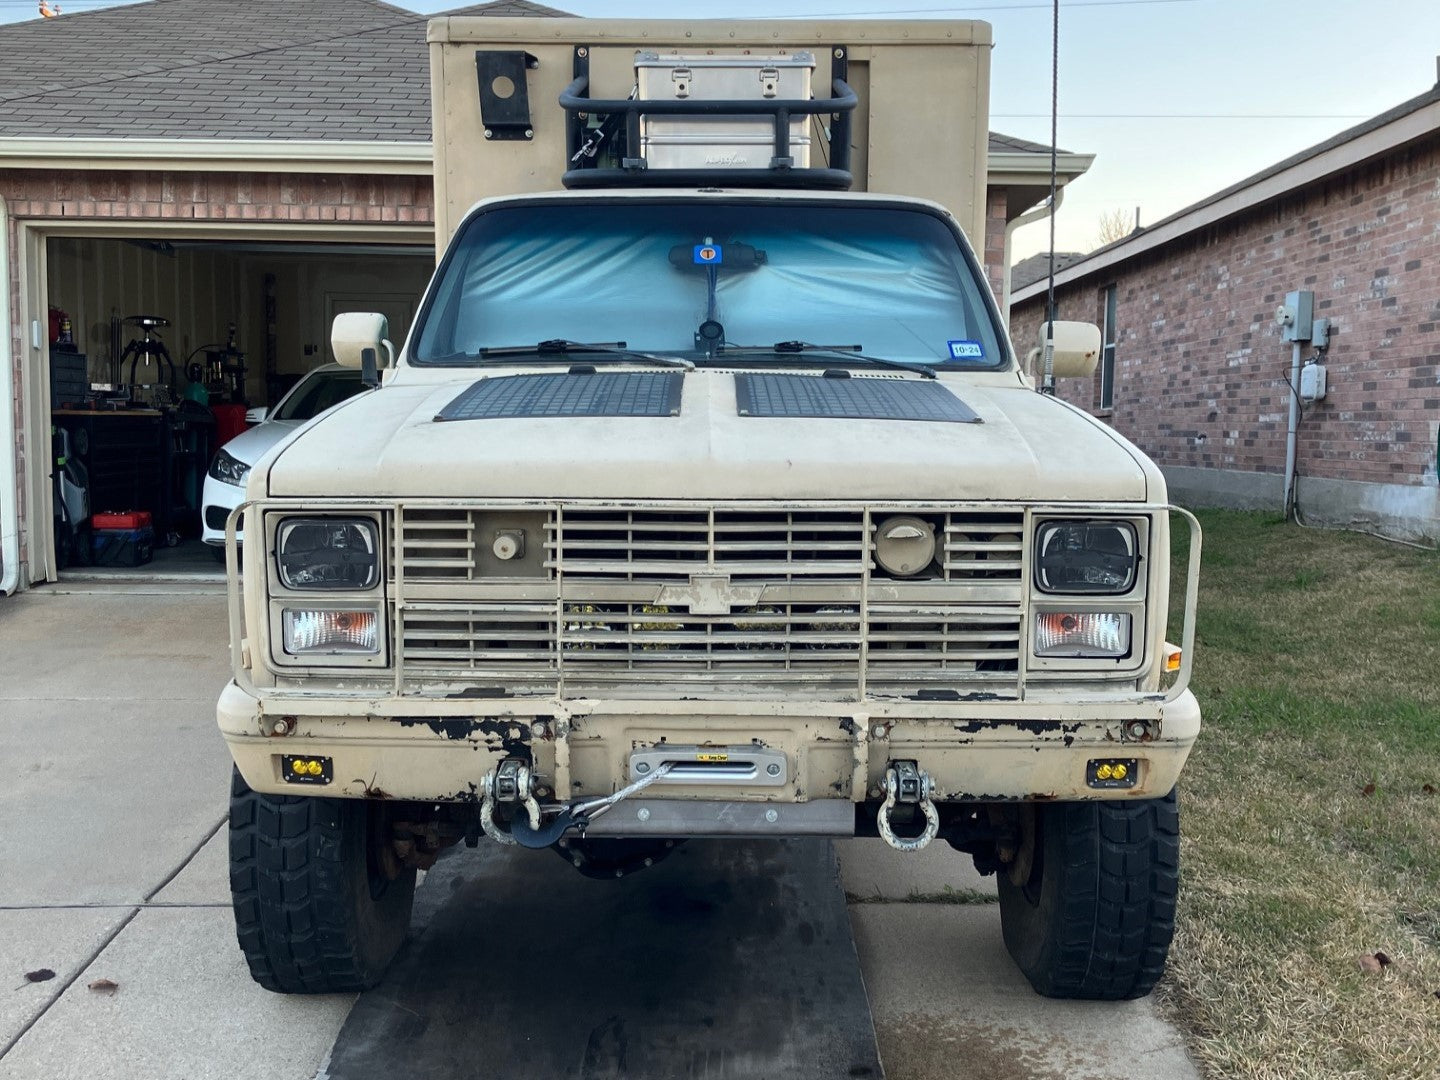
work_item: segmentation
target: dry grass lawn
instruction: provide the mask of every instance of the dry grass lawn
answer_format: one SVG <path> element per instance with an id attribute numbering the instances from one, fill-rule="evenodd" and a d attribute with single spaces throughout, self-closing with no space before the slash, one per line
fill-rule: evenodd
<path id="1" fill-rule="evenodd" d="M 1440 1077 L 1440 600 L 1440 556 L 1352 534 L 1303 529 L 1260 514 L 1213 512 L 1201 516 L 1206 530 L 1194 684 L 1206 723 L 1181 785 L 1183 874 L 1179 928 L 1160 998 L 1170 1015 L 1192 1034 L 1191 1047 L 1205 1070 L 1216 1077 L 1279 1080 Z M 1377 973 L 1361 971 L 1358 960 L 1379 951 L 1392 961 Z M 1177 576 L 1183 572 L 1184 549 L 1175 552 Z"/>

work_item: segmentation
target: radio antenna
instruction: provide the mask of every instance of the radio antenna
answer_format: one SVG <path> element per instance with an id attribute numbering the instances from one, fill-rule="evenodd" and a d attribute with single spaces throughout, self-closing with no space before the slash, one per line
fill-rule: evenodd
<path id="1" fill-rule="evenodd" d="M 1054 373 L 1054 324 L 1056 317 L 1055 286 L 1056 228 L 1058 105 L 1058 60 L 1059 0 L 1052 1 L 1052 90 L 1050 147 L 1049 239 L 1046 317 L 1046 336 L 1043 355 L 1043 375 L 1041 393 L 1055 394 Z"/>

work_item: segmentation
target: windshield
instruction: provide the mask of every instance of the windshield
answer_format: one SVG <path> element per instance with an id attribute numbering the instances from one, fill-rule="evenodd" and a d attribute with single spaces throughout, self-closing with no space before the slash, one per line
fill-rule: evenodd
<path id="1" fill-rule="evenodd" d="M 365 388 L 359 371 L 347 369 L 316 370 L 307 375 L 281 403 L 269 420 L 308 421 L 332 406 L 358 393 Z"/>
<path id="2" fill-rule="evenodd" d="M 781 340 L 843 345 L 886 358 L 969 368 L 1001 367 L 1006 358 L 984 297 L 984 280 L 943 219 L 924 211 L 890 207 L 839 206 L 833 203 L 742 204 L 623 201 L 606 204 L 562 203 L 502 207 L 473 217 L 459 236 L 420 319 L 413 359 L 416 364 L 475 364 L 480 350 L 557 339 L 624 342 L 632 349 L 696 355 L 704 343 L 696 341 L 702 323 L 718 322 L 729 346 L 768 346 Z"/>

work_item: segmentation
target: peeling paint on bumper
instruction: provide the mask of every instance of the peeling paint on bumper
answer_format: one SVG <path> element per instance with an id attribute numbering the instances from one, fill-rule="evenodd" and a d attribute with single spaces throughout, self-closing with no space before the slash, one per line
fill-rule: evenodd
<path id="1" fill-rule="evenodd" d="M 1091 701 L 879 702 L 557 700 L 536 698 L 423 700 L 253 696 L 232 682 L 218 701 L 218 724 L 247 783 L 258 792 L 295 793 L 280 777 L 281 754 L 322 755 L 333 759 L 335 782 L 323 795 L 362 798 L 381 790 L 389 798 L 423 801 L 473 801 L 485 774 L 504 756 L 525 756 L 557 799 L 608 794 L 626 784 L 631 751 L 658 745 L 763 746 L 785 753 L 789 767 L 785 786 L 730 784 L 653 785 L 646 798 L 789 802 L 842 798 L 858 802 L 874 797 L 888 760 L 914 759 L 935 781 L 937 801 L 1064 800 L 1154 797 L 1173 788 L 1201 726 L 1199 705 L 1188 690 L 1171 703 L 1154 696 Z M 1118 756 L 1140 761 L 1138 781 L 1131 790 L 1096 790 L 1086 785 L 1086 764 L 1092 758 Z M 280 716 L 293 718 L 292 734 L 272 735 Z M 1130 737 L 1137 719 L 1148 726 L 1143 740 Z"/>

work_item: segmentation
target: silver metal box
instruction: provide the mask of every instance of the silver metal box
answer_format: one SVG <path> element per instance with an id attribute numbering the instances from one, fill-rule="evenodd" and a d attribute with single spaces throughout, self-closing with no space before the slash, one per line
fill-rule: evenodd
<path id="1" fill-rule="evenodd" d="M 637 52 L 635 62 L 639 100 L 810 100 L 815 58 L 809 51 L 776 56 L 702 56 Z M 649 167 L 682 169 L 769 168 L 774 156 L 774 120 L 767 116 L 641 116 L 641 151 Z M 805 116 L 790 120 L 790 155 L 796 168 L 809 168 L 811 139 L 806 128 L 812 118 Z"/>

